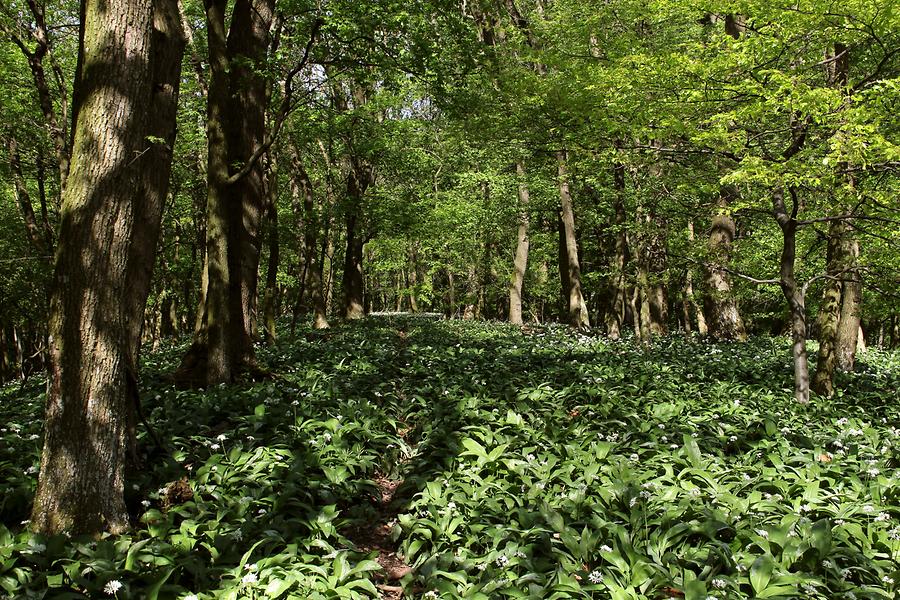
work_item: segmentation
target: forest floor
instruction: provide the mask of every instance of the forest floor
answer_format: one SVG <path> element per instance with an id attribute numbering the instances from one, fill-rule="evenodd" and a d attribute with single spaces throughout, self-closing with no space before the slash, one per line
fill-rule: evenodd
<path id="1" fill-rule="evenodd" d="M 384 316 L 322 332 L 308 331 L 259 351 L 260 361 L 275 374 L 267 381 L 201 390 L 177 389 L 167 379 L 185 346 L 169 346 L 145 357 L 142 386 L 144 410 L 167 449 L 158 452 L 144 431 L 145 467 L 130 476 L 126 496 L 136 524 L 130 534 L 96 540 L 36 537 L 25 530 L 39 459 L 43 384 L 37 380 L 0 389 L 0 598 L 236 599 L 241 598 L 616 598 L 894 598 L 900 579 L 900 356 L 871 350 L 861 356 L 857 371 L 840 379 L 843 393 L 802 406 L 792 402 L 789 342 L 780 338 L 758 338 L 744 344 L 712 344 L 670 336 L 647 346 L 575 334 L 562 327 L 513 328 L 505 325 Z"/>

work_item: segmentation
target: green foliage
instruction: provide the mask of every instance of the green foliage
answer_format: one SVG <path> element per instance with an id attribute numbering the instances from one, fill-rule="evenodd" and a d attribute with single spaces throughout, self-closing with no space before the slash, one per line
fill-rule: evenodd
<path id="1" fill-rule="evenodd" d="M 122 583 L 117 598 L 376 598 L 382 575 L 374 553 L 357 544 L 354 532 L 377 524 L 378 479 L 402 481 L 394 496 L 397 517 L 387 525 L 413 571 L 400 582 L 412 597 L 477 598 L 654 598 L 671 586 L 693 598 L 807 597 L 812 598 L 892 598 L 900 564 L 900 488 L 897 481 L 898 405 L 900 362 L 896 354 L 868 351 L 837 397 L 801 407 L 793 402 L 786 340 L 760 338 L 746 344 L 700 344 L 672 337 L 646 347 L 573 334 L 563 327 L 535 327 L 525 333 L 510 326 L 383 316 L 327 332 L 310 332 L 261 352 L 261 358 L 277 375 L 269 381 L 192 391 L 176 389 L 157 376 L 173 367 L 183 347 L 167 346 L 145 359 L 145 411 L 172 454 L 162 457 L 145 437 L 146 469 L 131 474 L 126 492 L 136 525 L 130 535 L 95 539 L 43 538 L 24 531 L 39 453 L 42 385 L 8 386 L 1 390 L 0 471 L 5 492 L 0 503 L 0 589 L 11 597 L 100 598 L 112 580 Z M 172 501 L 171 484 L 183 478 L 193 494 Z"/>

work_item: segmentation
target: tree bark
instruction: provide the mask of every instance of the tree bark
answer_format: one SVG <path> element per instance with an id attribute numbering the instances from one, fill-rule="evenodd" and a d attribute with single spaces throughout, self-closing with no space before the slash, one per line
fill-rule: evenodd
<path id="1" fill-rule="evenodd" d="M 565 269 L 561 263 L 561 275 L 564 282 L 568 281 L 567 297 L 568 322 L 571 326 L 581 329 L 590 327 L 589 317 L 581 286 L 581 276 L 575 228 L 574 213 L 567 172 L 567 154 L 565 150 L 557 151 L 558 181 L 560 200 L 563 243 L 565 250 Z"/>
<path id="2" fill-rule="evenodd" d="M 530 196 L 528 185 L 525 179 L 525 169 L 522 161 L 518 161 L 515 166 L 519 180 L 518 187 L 519 221 L 515 254 L 514 258 L 513 271 L 509 292 L 509 322 L 515 325 L 523 325 L 522 308 L 522 295 L 525 273 L 526 274 L 530 242 L 528 234 L 529 224 L 528 208 Z"/>
<path id="3" fill-rule="evenodd" d="M 347 181 L 347 190 L 349 203 L 346 219 L 346 247 L 342 285 L 344 294 L 343 307 L 344 318 L 350 320 L 362 318 L 365 314 L 364 299 L 363 250 L 365 241 L 361 220 L 364 196 L 373 179 L 373 169 L 358 157 L 351 157 L 351 166 Z"/>
<path id="4" fill-rule="evenodd" d="M 686 275 L 685 291 L 686 297 L 686 306 L 685 310 L 687 315 L 688 320 L 691 308 L 696 318 L 698 333 L 702 336 L 708 335 L 708 325 L 703 311 L 697 302 L 693 286 L 693 274 L 691 269 L 689 268 Z M 694 225 L 692 221 L 688 221 L 688 241 L 693 246 L 695 239 Z"/>
<path id="5" fill-rule="evenodd" d="M 780 262 L 780 286 L 790 309 L 792 340 L 792 352 L 794 368 L 794 395 L 797 402 L 804 404 L 809 402 L 810 386 L 806 345 L 807 328 L 805 310 L 805 299 L 803 289 L 797 282 L 795 275 L 797 215 L 799 206 L 795 191 L 791 188 L 792 208 L 789 214 L 784 201 L 784 190 L 779 188 L 773 191 L 773 214 L 783 234 L 783 245 Z"/>
<path id="6" fill-rule="evenodd" d="M 845 247 L 843 251 L 847 258 L 847 271 L 843 276 L 843 286 L 841 300 L 841 311 L 836 340 L 837 352 L 837 366 L 839 370 L 848 372 L 854 369 L 857 350 L 861 336 L 861 327 L 860 323 L 861 315 L 862 286 L 858 268 L 859 248 L 859 242 L 848 228 L 843 237 Z"/>
<path id="7" fill-rule="evenodd" d="M 841 282 L 846 264 L 844 237 L 846 226 L 841 220 L 831 221 L 829 228 L 827 258 L 827 276 L 822 303 L 819 308 L 818 320 L 819 336 L 819 348 L 816 372 L 813 378 L 812 387 L 818 394 L 829 397 L 834 393 L 833 377 L 837 361 L 837 336 L 841 313 L 842 284 Z"/>
<path id="8" fill-rule="evenodd" d="M 43 453 L 32 517 L 31 529 L 46 534 L 120 533 L 129 526 L 124 499 L 125 462 L 137 401 L 137 373 L 140 333 L 168 183 L 184 42 L 175 1 L 85 0 L 83 8 L 81 61 L 72 162 L 63 197 L 59 243 L 50 305 L 50 368 Z"/>
<path id="9" fill-rule="evenodd" d="M 188 378 L 204 378 L 209 385 L 232 381 L 241 371 L 255 366 L 253 319 L 257 294 L 261 238 L 260 225 L 266 204 L 263 165 L 258 159 L 243 177 L 233 182 L 232 175 L 241 171 L 263 142 L 268 99 L 267 82 L 262 69 L 269 43 L 269 33 L 274 17 L 274 0 L 238 0 L 234 5 L 227 34 L 225 25 L 228 3 L 224 0 L 206 0 L 206 14 L 210 75 L 207 97 L 207 250 L 206 267 L 205 330 L 199 331 L 179 370 Z"/>
<path id="10" fill-rule="evenodd" d="M 708 259 L 704 263 L 705 296 L 704 301 L 709 335 L 718 340 L 734 340 L 745 341 L 747 336 L 743 321 L 739 311 L 727 270 L 730 263 L 732 246 L 736 230 L 735 222 L 728 212 L 729 199 L 736 193 L 733 189 L 721 188 L 717 205 L 717 213 L 712 219 L 708 242 Z"/>

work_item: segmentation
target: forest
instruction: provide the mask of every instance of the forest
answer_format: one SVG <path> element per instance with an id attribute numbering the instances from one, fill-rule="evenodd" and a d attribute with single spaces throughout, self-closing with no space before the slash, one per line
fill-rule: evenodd
<path id="1" fill-rule="evenodd" d="M 900 593 L 900 6 L 892 0 L 174 0 L 3 0 L 0 17 L 0 598 L 192 600 L 378 598 L 563 599 L 897 598 Z"/>

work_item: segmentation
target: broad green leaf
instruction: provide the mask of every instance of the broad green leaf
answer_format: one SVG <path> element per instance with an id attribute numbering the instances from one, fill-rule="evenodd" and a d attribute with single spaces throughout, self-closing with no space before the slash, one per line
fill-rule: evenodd
<path id="1" fill-rule="evenodd" d="M 768 585 L 771 579 L 775 564 L 771 556 L 767 554 L 759 557 L 755 560 L 751 567 L 749 576 L 751 584 L 758 596 Z"/>

